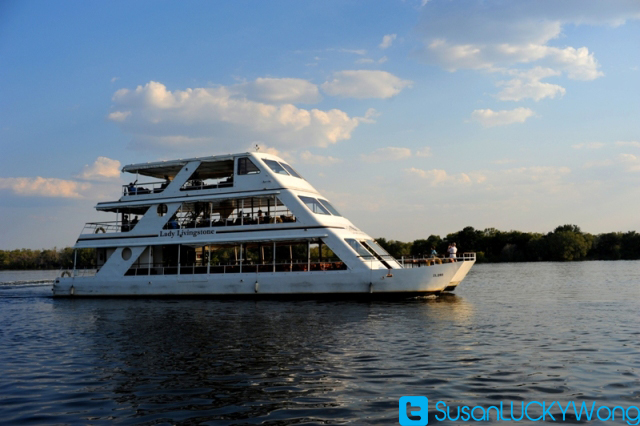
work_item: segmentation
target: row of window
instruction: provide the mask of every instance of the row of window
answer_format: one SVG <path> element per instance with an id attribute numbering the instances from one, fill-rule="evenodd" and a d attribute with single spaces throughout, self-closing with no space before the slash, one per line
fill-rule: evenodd
<path id="1" fill-rule="evenodd" d="M 288 175 L 298 178 L 303 179 L 291 166 L 283 162 L 279 162 L 274 160 L 262 159 L 263 162 L 274 172 L 279 174 Z M 243 175 L 256 174 L 260 173 L 260 169 L 247 157 L 238 159 L 237 175 Z"/>
<path id="2" fill-rule="evenodd" d="M 306 196 L 299 196 L 299 198 L 313 213 L 318 214 L 327 215 L 342 216 L 327 200 L 319 199 L 314 198 Z"/>

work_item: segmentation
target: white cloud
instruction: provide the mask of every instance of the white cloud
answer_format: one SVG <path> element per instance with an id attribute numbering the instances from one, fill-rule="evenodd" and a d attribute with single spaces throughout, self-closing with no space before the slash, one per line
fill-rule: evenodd
<path id="1" fill-rule="evenodd" d="M 223 87 L 190 89 L 170 91 L 161 83 L 152 81 L 133 90 L 121 89 L 114 94 L 113 99 L 116 112 L 129 111 L 125 121 L 110 115 L 110 119 L 119 124 L 123 131 L 133 135 L 132 147 L 136 148 L 173 147 L 184 151 L 193 148 L 207 148 L 209 152 L 236 152 L 239 143 L 257 142 L 280 148 L 300 148 L 314 146 L 324 147 L 350 138 L 352 132 L 362 120 L 348 115 L 340 110 L 302 109 L 288 103 L 276 105 L 253 101 L 237 95 L 232 88 Z"/>
<path id="2" fill-rule="evenodd" d="M 388 61 L 388 57 L 386 56 L 384 56 L 382 57 L 378 60 L 379 65 L 380 64 L 382 64 Z"/>
<path id="3" fill-rule="evenodd" d="M 80 192 L 87 190 L 92 186 L 88 183 L 80 183 L 75 181 L 52 178 L 35 177 L 35 178 L 20 177 L 16 178 L 0 178 L 0 189 L 10 190 L 14 193 L 21 196 L 35 196 L 50 197 L 73 198 L 78 198 L 82 197 Z"/>
<path id="4" fill-rule="evenodd" d="M 322 84 L 322 88 L 325 93 L 334 96 L 349 97 L 362 99 L 369 98 L 379 98 L 383 99 L 392 97 L 396 95 L 406 87 L 411 87 L 412 81 L 401 79 L 386 71 L 370 70 L 346 70 L 334 73 L 332 81 L 328 81 Z"/>
<path id="5" fill-rule="evenodd" d="M 257 78 L 255 81 L 238 84 L 229 88 L 235 94 L 240 94 L 245 96 L 250 99 L 262 102 L 282 104 L 283 103 L 315 103 L 321 100 L 321 97 L 317 85 L 303 79 L 291 78 Z"/>
<path id="6" fill-rule="evenodd" d="M 617 146 L 627 146 L 640 148 L 640 141 L 618 141 L 614 144 Z"/>
<path id="7" fill-rule="evenodd" d="M 518 101 L 529 98 L 538 101 L 547 97 L 553 98 L 557 95 L 563 96 L 566 92 L 564 88 L 558 85 L 541 82 L 540 80 L 547 77 L 560 75 L 560 72 L 547 68 L 538 67 L 525 72 L 514 72 L 519 77 L 511 80 L 498 82 L 498 86 L 502 86 L 505 88 L 496 96 L 501 100 Z"/>
<path id="8" fill-rule="evenodd" d="M 526 119 L 534 115 L 534 112 L 530 109 L 521 107 L 511 110 L 494 111 L 490 109 L 484 109 L 474 110 L 471 117 L 473 120 L 478 122 L 485 127 L 490 127 L 508 125 L 514 123 L 522 123 L 526 121 Z"/>
<path id="9" fill-rule="evenodd" d="M 568 47 L 563 49 L 537 44 L 515 45 L 506 43 L 491 45 L 487 45 L 474 43 L 454 44 L 443 38 L 438 38 L 429 42 L 426 48 L 422 50 L 421 57 L 429 62 L 436 62 L 451 72 L 461 69 L 482 69 L 494 72 L 505 70 L 501 67 L 532 63 L 540 61 L 546 65 L 557 68 L 562 71 L 566 72 L 569 78 L 579 80 L 592 80 L 605 75 L 599 70 L 600 66 L 593 54 L 585 47 L 576 48 Z"/>
<path id="10" fill-rule="evenodd" d="M 368 154 L 361 154 L 361 159 L 366 162 L 374 163 L 388 161 L 394 161 L 401 160 L 407 158 L 411 156 L 411 150 L 407 148 L 397 147 L 386 147 L 384 148 L 380 148 Z"/>
<path id="11" fill-rule="evenodd" d="M 418 149 L 415 154 L 418 157 L 428 157 L 432 156 L 431 148 L 429 147 L 425 147 L 421 149 Z"/>
<path id="12" fill-rule="evenodd" d="M 375 63 L 374 59 L 368 58 L 360 58 L 355 61 L 356 64 L 368 64 Z"/>
<path id="13" fill-rule="evenodd" d="M 326 166 L 340 162 L 342 162 L 342 159 L 337 158 L 330 156 L 315 155 L 308 151 L 304 151 L 300 153 L 300 158 L 304 163 L 311 164 L 321 165 Z"/>
<path id="14" fill-rule="evenodd" d="M 75 177 L 86 180 L 105 180 L 116 179 L 120 177 L 120 172 L 121 164 L 118 160 L 110 159 L 106 157 L 98 157 L 92 165 L 85 165 L 81 174 Z"/>
<path id="15" fill-rule="evenodd" d="M 410 174 L 416 176 L 427 181 L 430 186 L 436 186 L 444 184 L 469 184 L 474 182 L 479 183 L 485 180 L 483 175 L 476 175 L 472 180 L 472 177 L 465 173 L 461 173 L 452 175 L 448 174 L 445 170 L 439 169 L 424 170 L 416 168 L 411 168 L 404 170 Z"/>
<path id="16" fill-rule="evenodd" d="M 620 162 L 625 165 L 625 170 L 628 172 L 640 172 L 640 157 L 632 154 L 620 154 L 619 159 Z"/>
<path id="17" fill-rule="evenodd" d="M 581 143 L 572 145 L 571 147 L 575 149 L 587 149 L 591 150 L 595 149 L 599 149 L 605 146 L 605 144 L 600 142 L 591 142 L 587 143 Z"/>
<path id="18" fill-rule="evenodd" d="M 386 49 L 390 47 L 395 39 L 397 38 L 397 34 L 390 34 L 383 36 L 382 43 L 378 46 L 382 49 Z"/>
<path id="19" fill-rule="evenodd" d="M 640 2 L 633 0 L 605 2 L 597 0 L 547 0 L 504 2 L 500 0 L 469 0 L 463 8 L 453 8 L 445 3 L 431 2 L 422 8 L 418 31 L 423 37 L 423 48 L 416 54 L 425 62 L 438 65 L 448 70 L 469 69 L 502 72 L 511 67 L 547 67 L 573 80 L 593 80 L 604 75 L 594 53 L 586 46 L 561 46 L 562 34 L 565 27 L 585 25 L 606 25 L 614 27 L 624 24 L 628 20 L 640 20 Z M 540 99 L 564 94 L 564 88 L 534 79 L 517 78 L 509 82 L 503 82 L 504 88 L 497 98 L 505 100 Z"/>
<path id="20" fill-rule="evenodd" d="M 367 54 L 367 51 L 364 49 L 351 49 L 341 48 L 336 50 L 339 52 L 344 53 L 354 54 L 363 56 Z M 329 51 L 335 50 L 337 49 L 326 49 Z"/>
<path id="21" fill-rule="evenodd" d="M 131 116 L 131 111 L 114 111 L 108 115 L 108 119 L 112 120 L 113 121 L 120 122 L 125 121 L 127 117 Z"/>

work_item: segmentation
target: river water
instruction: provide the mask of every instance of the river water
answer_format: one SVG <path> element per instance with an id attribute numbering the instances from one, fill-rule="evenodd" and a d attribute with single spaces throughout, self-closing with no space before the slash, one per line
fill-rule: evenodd
<path id="1" fill-rule="evenodd" d="M 111 299 L 52 299 L 48 282 L 56 272 L 0 272 L 0 421 L 12 424 L 209 424 L 213 425 L 360 424 L 398 424 L 398 399 L 404 395 L 420 395 L 455 406 L 495 405 L 502 401 L 595 401 L 612 406 L 640 406 L 640 262 L 609 262 L 541 263 L 475 265 L 454 296 L 391 302 L 333 301 Z M 430 424 L 439 423 L 430 404 Z"/>

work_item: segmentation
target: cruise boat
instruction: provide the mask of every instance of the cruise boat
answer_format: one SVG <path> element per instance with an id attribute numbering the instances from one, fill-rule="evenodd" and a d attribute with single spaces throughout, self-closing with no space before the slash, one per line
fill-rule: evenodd
<path id="1" fill-rule="evenodd" d="M 91 248 L 95 251 L 95 262 L 90 269 L 83 269 L 75 258 L 73 270 L 63 271 L 53 284 L 53 296 L 274 296 L 295 295 L 317 297 L 332 296 L 343 297 L 358 295 L 367 297 L 396 295 L 409 297 L 450 292 L 462 281 L 475 261 L 475 253 L 466 253 L 458 259 L 425 259 L 406 261 L 393 258 L 367 234 L 355 226 L 290 165 L 278 157 L 262 152 L 244 153 L 127 165 L 121 171 L 131 174 L 131 183 L 123 186 L 119 200 L 97 203 L 96 210 L 113 214 L 113 221 L 87 223 L 74 246 L 75 250 Z M 142 176 L 149 182 L 137 183 Z"/>

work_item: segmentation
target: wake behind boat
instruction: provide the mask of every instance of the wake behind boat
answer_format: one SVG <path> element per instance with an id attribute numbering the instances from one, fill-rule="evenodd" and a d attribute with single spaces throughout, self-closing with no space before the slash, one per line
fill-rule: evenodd
<path id="1" fill-rule="evenodd" d="M 89 269 L 82 269 L 74 263 L 73 270 L 63 272 L 53 284 L 53 296 L 222 296 L 305 295 L 309 296 L 388 295 L 413 296 L 452 291 L 464 278 L 475 261 L 475 253 L 466 253 L 454 262 L 399 263 L 371 238 L 339 213 L 332 205 L 288 164 L 276 156 L 258 152 L 127 165 L 121 171 L 154 179 L 146 183 L 135 181 L 123 186 L 122 197 L 116 201 L 97 203 L 96 210 L 114 214 L 114 221 L 86 223 L 74 249 L 93 248 L 96 253 L 95 266 Z"/>

